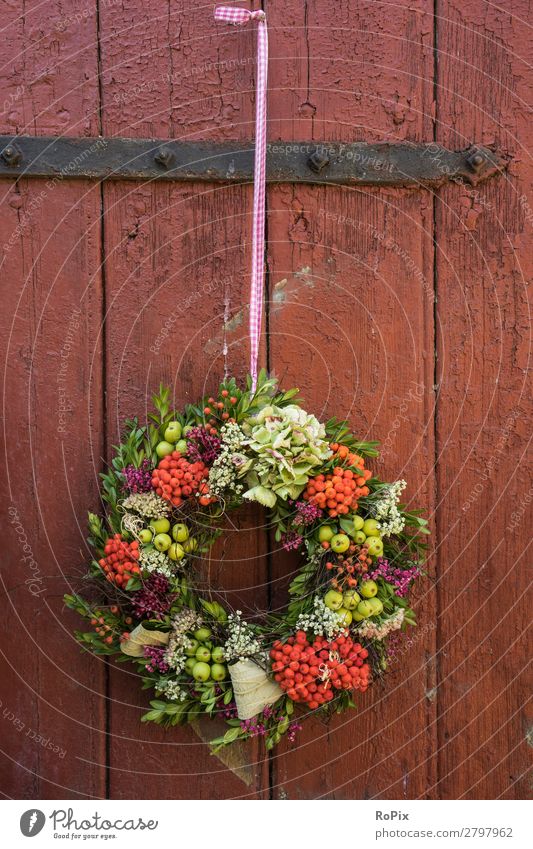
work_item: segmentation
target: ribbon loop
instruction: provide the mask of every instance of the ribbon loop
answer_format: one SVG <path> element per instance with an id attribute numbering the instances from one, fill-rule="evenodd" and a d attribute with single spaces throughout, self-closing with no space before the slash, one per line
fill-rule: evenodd
<path id="1" fill-rule="evenodd" d="M 250 340 L 250 371 L 253 391 L 257 384 L 258 356 L 261 331 L 264 279 L 266 164 L 266 100 L 268 65 L 268 37 L 265 12 L 263 10 L 251 11 L 240 8 L 220 6 L 215 9 L 214 16 L 216 21 L 240 25 L 252 20 L 258 21 L 257 54 L 257 77 L 255 133 L 254 188 L 252 238 L 252 257 L 249 328 Z"/>

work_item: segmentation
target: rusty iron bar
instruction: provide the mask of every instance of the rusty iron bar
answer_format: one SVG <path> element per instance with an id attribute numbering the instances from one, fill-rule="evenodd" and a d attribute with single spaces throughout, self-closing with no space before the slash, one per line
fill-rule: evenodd
<path id="1" fill-rule="evenodd" d="M 251 142 L 225 142 L 157 140 L 119 138 L 90 138 L 11 136 L 0 136 L 0 178 L 31 177 L 57 179 L 132 180 L 144 181 L 157 180 L 171 181 L 245 183 L 252 181 L 254 148 Z M 434 143 L 408 143 L 270 142 L 267 147 L 267 181 L 273 183 L 313 183 L 354 186 L 358 185 L 412 187 L 422 186 L 437 187 L 448 181 L 467 182 L 474 185 L 505 170 L 508 160 L 506 155 L 475 143 L 463 151 L 451 151 Z"/>

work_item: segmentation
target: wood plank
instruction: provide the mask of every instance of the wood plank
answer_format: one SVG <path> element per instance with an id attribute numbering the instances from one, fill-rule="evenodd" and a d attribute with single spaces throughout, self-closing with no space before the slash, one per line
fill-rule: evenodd
<path id="1" fill-rule="evenodd" d="M 1 271 L 5 284 L 1 319 L 6 359 L 3 396 L 5 446 L 4 492 L 8 495 L 3 586 L 6 609 L 1 620 L 5 651 L 0 687 L 3 716 L 3 746 L 1 780 L 4 793 L 13 798 L 65 798 L 98 797 L 105 795 L 104 673 L 101 664 L 82 654 L 71 632 L 80 620 L 63 612 L 62 594 L 78 586 L 87 556 L 85 517 L 88 509 L 97 507 L 102 437 L 100 320 L 101 310 L 99 188 L 84 181 L 76 184 L 22 180 L 2 186 Z M 3 8 L 2 97 L 1 132 L 10 133 L 96 135 L 98 96 L 95 16 L 59 30 L 56 23 L 75 12 L 75 2 L 49 2 L 44 19 L 41 5 L 21 14 L 20 4 L 9 0 Z"/>
<path id="2" fill-rule="evenodd" d="M 526 288 L 532 269 L 531 161 L 524 153 L 533 141 L 530 117 L 525 105 L 533 83 L 527 26 L 529 5 L 521 0 L 507 4 L 505 11 L 477 0 L 467 4 L 449 0 L 439 3 L 438 141 L 456 143 L 473 136 L 498 143 L 514 157 L 508 178 L 474 191 L 465 186 L 459 194 L 444 189 L 437 208 L 439 357 L 438 447 L 439 459 L 439 584 L 440 633 L 439 676 L 439 794 L 444 798 L 528 798 L 532 714 L 530 698 L 531 683 L 527 637 L 531 605 L 528 595 L 527 554 L 531 512 L 531 463 L 527 456 L 531 416 L 531 389 L 528 380 L 530 318 Z"/>
<path id="3" fill-rule="evenodd" d="M 134 413 L 143 418 L 149 398 L 162 380 L 171 385 L 177 405 L 196 400 L 205 392 L 212 392 L 225 372 L 243 378 L 248 363 L 247 313 L 242 304 L 247 300 L 251 187 L 154 184 L 134 186 L 119 182 L 105 187 L 107 330 L 107 409 L 110 445 L 115 441 L 123 417 Z M 138 2 L 101 10 L 101 39 L 105 133 L 154 137 L 249 138 L 253 115 L 251 94 L 253 64 L 238 61 L 252 46 L 252 33 L 226 28 L 218 34 L 209 9 L 179 2 L 158 16 Z M 268 764 L 258 746 L 250 743 L 242 757 L 247 784 L 219 762 L 190 728 L 167 731 L 139 724 L 149 696 L 141 691 L 130 669 L 111 672 L 111 794 L 113 798 L 211 798 L 262 797 L 268 788 Z M 212 581 L 231 590 L 230 597 L 244 609 L 265 606 L 265 534 L 255 510 L 241 516 L 242 532 L 230 534 L 220 562 L 211 566 Z"/>
<path id="4" fill-rule="evenodd" d="M 270 323 L 270 363 L 285 385 L 299 385 L 308 407 L 320 416 L 345 415 L 362 438 L 380 438 L 385 447 L 382 461 L 374 466 L 386 479 L 409 479 L 408 500 L 426 506 L 431 518 L 433 506 L 433 402 L 432 196 L 428 192 L 402 193 L 392 190 L 349 190 L 300 186 L 269 189 Z M 269 15 L 274 58 L 272 64 L 271 137 L 341 139 L 430 141 L 432 137 L 432 5 L 427 2 L 391 5 L 345 0 L 337 4 L 333 22 L 328 8 L 317 2 L 292 2 Z M 433 586 L 430 578 L 421 584 L 417 607 L 420 623 L 411 647 L 381 691 L 377 686 L 358 701 L 360 709 L 323 724 L 311 718 L 293 746 L 286 747 L 274 761 L 274 798 L 417 798 L 435 781 L 435 711 L 433 699 L 435 639 Z M 277 553 L 274 560 L 279 602 L 285 599 L 280 582 L 293 565 Z"/>

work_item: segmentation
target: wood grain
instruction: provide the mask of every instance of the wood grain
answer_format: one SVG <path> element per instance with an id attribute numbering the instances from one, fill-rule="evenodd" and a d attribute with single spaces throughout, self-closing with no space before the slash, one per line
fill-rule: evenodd
<path id="1" fill-rule="evenodd" d="M 433 499 L 433 345 L 432 196 L 426 191 L 406 192 L 285 186 L 269 190 L 270 322 L 270 365 L 286 385 L 299 385 L 308 407 L 321 416 L 346 416 L 361 438 L 382 439 L 385 454 L 375 468 L 387 479 L 407 478 L 409 500 L 426 505 L 431 519 Z M 307 137 L 323 140 L 429 140 L 432 127 L 432 25 L 428 2 L 395 7 L 393 23 L 388 4 L 339 2 L 334 21 L 324 4 L 292 2 L 288 18 L 270 14 L 274 52 L 286 61 L 273 63 L 273 91 L 290 89 L 291 98 L 273 98 L 276 117 L 272 127 L 285 139 Z M 399 660 L 383 691 L 379 687 L 358 700 L 358 711 L 324 724 L 314 720 L 306 722 L 296 744 L 281 751 L 274 764 L 274 798 L 411 798 L 424 795 L 436 776 L 434 706 L 435 667 L 434 593 L 431 578 L 424 582 L 417 607 L 421 621 L 411 652 Z M 276 554 L 277 602 L 284 601 L 283 576 L 296 565 Z"/>
<path id="2" fill-rule="evenodd" d="M 529 154 L 533 137 L 526 101 L 530 100 L 533 75 L 526 61 L 529 45 L 527 28 L 528 4 L 517 0 L 502 15 L 500 10 L 477 0 L 466 5 L 454 1 L 439 3 L 439 51 L 437 98 L 438 140 L 445 143 L 476 137 L 499 145 L 513 156 L 510 174 L 475 191 L 444 189 L 437 204 L 438 346 L 438 511 L 439 675 L 438 702 L 439 732 L 439 794 L 445 798 L 528 798 L 532 718 L 530 662 L 527 550 L 531 523 L 531 455 L 528 451 L 531 416 L 530 352 L 531 326 L 526 284 L 531 276 L 532 225 L 528 213 L 533 171 Z"/>
<path id="3" fill-rule="evenodd" d="M 101 467 L 103 422 L 101 401 L 102 361 L 99 339 L 102 295 L 100 272 L 100 198 L 98 186 L 85 182 L 77 183 L 22 180 L 2 186 L 1 272 L 4 283 L 2 322 L 5 358 L 2 399 L 4 420 L 4 491 L 7 505 L 3 590 L 6 603 L 2 620 L 4 662 L 0 683 L 3 749 L 1 770 L 3 792 L 14 798 L 100 797 L 105 795 L 104 674 L 101 662 L 81 653 L 71 631 L 80 622 L 63 611 L 62 593 L 79 588 L 82 564 L 89 554 L 85 543 L 87 510 L 98 505 L 98 473 Z M 2 77 L 2 133 L 96 135 L 98 106 L 96 27 L 94 14 L 80 24 L 69 23 L 61 30 L 58 23 L 76 11 L 74 2 L 48 3 L 46 17 L 30 8 L 21 16 L 19 3 L 7 2 L 3 7 Z"/>

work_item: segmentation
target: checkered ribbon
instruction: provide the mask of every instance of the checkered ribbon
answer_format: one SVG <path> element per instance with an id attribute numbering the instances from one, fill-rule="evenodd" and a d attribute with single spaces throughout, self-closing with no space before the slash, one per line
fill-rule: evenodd
<path id="1" fill-rule="evenodd" d="M 256 389 L 259 345 L 261 332 L 264 280 L 265 226 L 266 143 L 266 103 L 268 60 L 268 37 L 265 12 L 261 11 L 250 11 L 242 8 L 222 7 L 215 8 L 214 16 L 216 21 L 241 25 L 253 20 L 258 21 L 257 58 L 256 114 L 253 212 L 252 241 L 252 260 L 249 327 L 250 337 L 250 371 L 252 379 L 252 390 Z"/>

